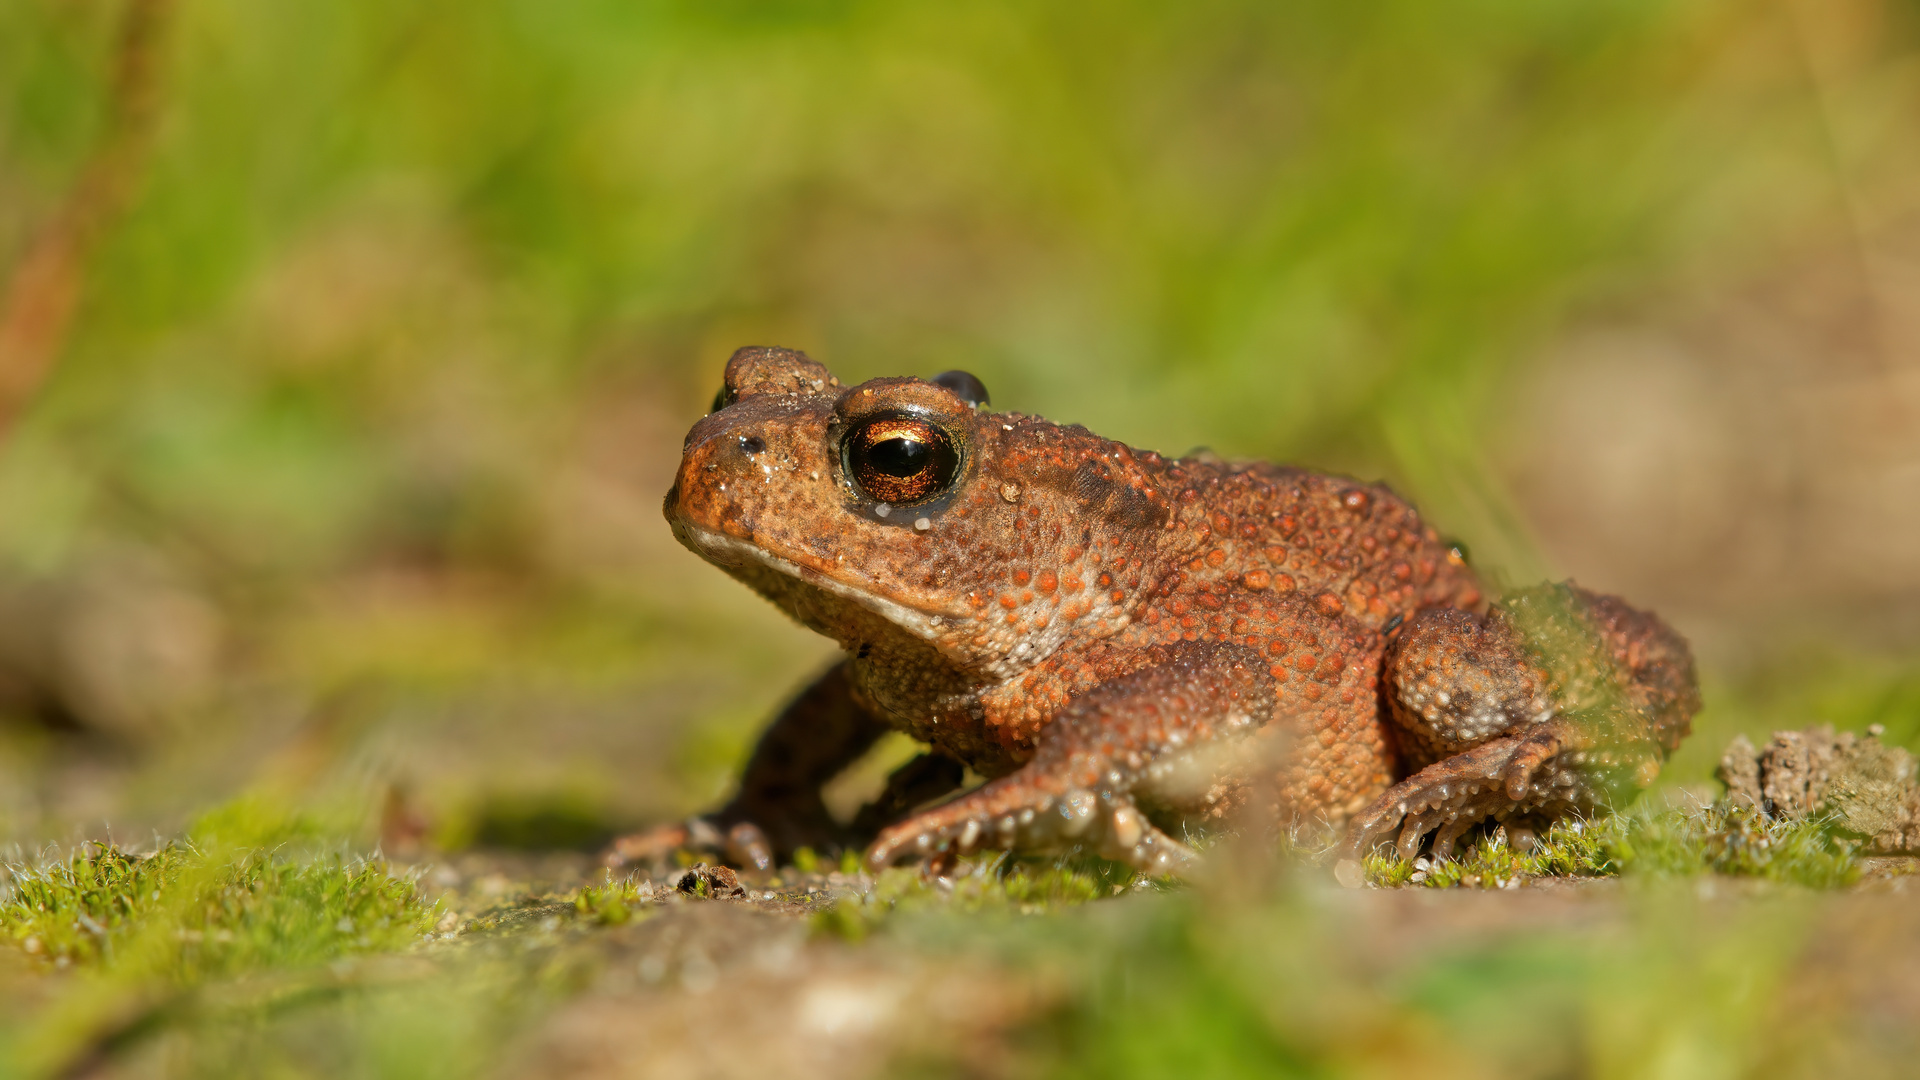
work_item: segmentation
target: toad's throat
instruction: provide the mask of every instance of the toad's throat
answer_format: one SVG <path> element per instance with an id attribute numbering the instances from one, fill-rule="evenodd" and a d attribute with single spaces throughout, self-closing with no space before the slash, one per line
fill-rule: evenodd
<path id="1" fill-rule="evenodd" d="M 724 569 L 758 566 L 864 608 L 920 639 L 939 647 L 944 644 L 947 622 L 942 616 L 923 612 L 835 579 L 822 572 L 774 555 L 748 541 L 684 522 L 675 522 L 675 531 L 684 544 L 707 560 Z"/>

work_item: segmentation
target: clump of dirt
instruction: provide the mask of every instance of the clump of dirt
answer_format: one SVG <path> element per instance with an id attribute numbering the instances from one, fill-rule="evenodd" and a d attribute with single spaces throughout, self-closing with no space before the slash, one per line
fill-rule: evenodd
<path id="1" fill-rule="evenodd" d="M 699 863 L 678 875 L 673 882 L 673 887 L 680 892 L 706 897 L 745 897 L 747 893 L 734 870 L 723 865 L 713 865 Z"/>
<path id="2" fill-rule="evenodd" d="M 1914 756 L 1905 749 L 1881 743 L 1877 726 L 1863 735 L 1836 732 L 1829 725 L 1794 731 L 1776 731 L 1764 748 L 1756 749 L 1744 735 L 1735 737 L 1723 756 L 1716 774 L 1727 786 L 1727 800 L 1734 806 L 1751 808 L 1774 818 L 1786 819 L 1825 816 L 1837 830 L 1865 839 L 1864 852 L 1877 855 L 1920 854 L 1920 789 Z"/>

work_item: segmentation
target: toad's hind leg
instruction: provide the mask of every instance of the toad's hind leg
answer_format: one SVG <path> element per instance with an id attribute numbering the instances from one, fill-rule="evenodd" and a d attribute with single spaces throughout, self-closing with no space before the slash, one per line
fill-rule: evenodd
<path id="1" fill-rule="evenodd" d="M 1691 656 L 1684 641 L 1660 620 L 1614 599 L 1561 583 L 1517 592 L 1484 616 L 1448 608 L 1425 611 L 1415 618 L 1385 658 L 1385 679 L 1389 710 L 1413 775 L 1389 790 L 1351 822 L 1347 854 L 1361 856 L 1379 839 L 1396 832 L 1401 857 L 1413 857 L 1428 833 L 1435 833 L 1434 853 L 1445 858 L 1459 836 L 1477 823 L 1518 813 L 1553 817 L 1617 804 L 1652 782 L 1700 706 Z"/>
<path id="2" fill-rule="evenodd" d="M 1248 647 L 1201 641 L 1156 649 L 1152 665 L 1102 684 L 1075 698 L 1041 733 L 1032 759 L 1017 771 L 884 830 L 867 852 L 867 862 L 876 870 L 906 856 L 998 850 L 1046 851 L 1079 846 L 1151 874 L 1180 871 L 1195 857 L 1193 851 L 1149 822 L 1134 798 L 1173 780 L 1172 774 L 1192 764 L 1207 772 L 1219 765 L 1211 751 L 1226 750 L 1267 723 L 1274 711 L 1275 684 L 1267 663 Z"/>

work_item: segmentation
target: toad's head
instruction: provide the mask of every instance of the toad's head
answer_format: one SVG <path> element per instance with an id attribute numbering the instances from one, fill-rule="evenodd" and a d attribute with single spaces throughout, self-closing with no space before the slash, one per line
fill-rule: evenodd
<path id="1" fill-rule="evenodd" d="M 1161 574 L 1156 551 L 1173 514 L 1158 485 L 1160 461 L 1080 429 L 987 410 L 987 393 L 976 378 L 954 371 L 931 380 L 882 377 L 847 389 L 804 353 L 752 347 L 733 354 L 713 410 L 691 429 L 664 511 L 679 541 L 863 659 L 884 663 L 892 655 L 937 653 L 949 666 L 975 679 L 1005 679 L 1035 664 L 1073 637 L 1099 638 L 1122 628 Z"/>

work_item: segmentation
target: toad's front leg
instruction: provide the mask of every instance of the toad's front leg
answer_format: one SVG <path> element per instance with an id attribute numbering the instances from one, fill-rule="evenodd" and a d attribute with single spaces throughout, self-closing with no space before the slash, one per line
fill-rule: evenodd
<path id="1" fill-rule="evenodd" d="M 998 850 L 1046 851 L 1081 846 L 1147 873 L 1174 873 L 1195 858 L 1192 850 L 1148 822 L 1134 795 L 1163 781 L 1185 761 L 1250 734 L 1268 721 L 1274 712 L 1275 686 L 1267 664 L 1248 648 L 1220 643 L 1194 643 L 1169 647 L 1150 666 L 1100 685 L 1075 699 L 1040 735 L 1033 759 L 1018 771 L 884 830 L 867 852 L 867 863 L 876 870 L 906 856 Z"/>
<path id="2" fill-rule="evenodd" d="M 611 866 L 662 860 L 676 850 L 688 848 L 721 854 L 743 869 L 769 870 L 777 859 L 805 846 L 831 852 L 854 838 L 832 819 L 821 797 L 821 787 L 867 750 L 886 729 L 883 722 L 855 699 L 844 662 L 827 671 L 784 708 L 758 742 L 742 777 L 737 794 L 722 808 L 679 824 L 661 826 L 614 840 L 604 860 Z M 938 792 L 950 790 L 959 783 L 960 765 L 940 760 L 952 769 L 920 769 L 948 782 Z"/>

